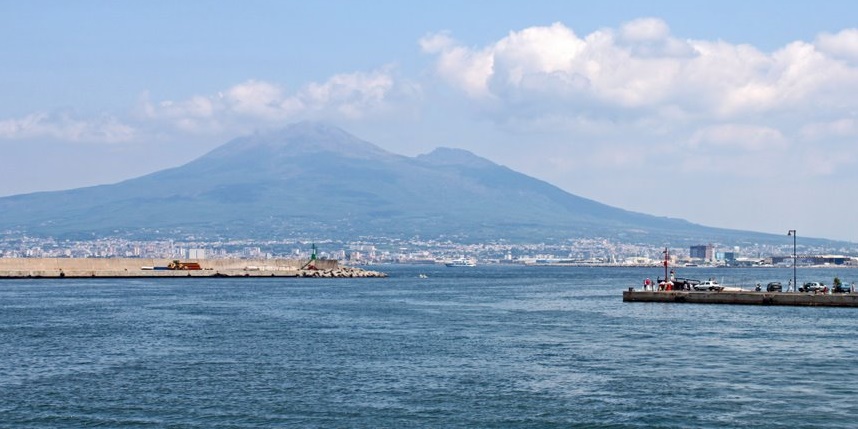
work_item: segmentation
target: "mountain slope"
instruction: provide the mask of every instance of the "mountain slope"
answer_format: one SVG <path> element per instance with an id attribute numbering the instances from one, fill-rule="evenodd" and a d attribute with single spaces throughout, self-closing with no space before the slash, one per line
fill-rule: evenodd
<path id="1" fill-rule="evenodd" d="M 764 240 L 764 235 L 701 227 L 681 220 L 655 217 L 622 210 L 568 193 L 552 185 L 516 172 L 462 150 L 444 148 L 413 158 L 393 154 L 331 126 L 309 122 L 294 124 L 282 130 L 238 138 L 185 165 L 111 185 L 0 198 L 0 228 L 20 230 L 29 234 L 74 238 L 123 234 L 139 238 L 188 234 L 206 238 L 273 238 L 298 235 L 331 238 L 353 238 L 364 236 L 447 238 L 465 242 L 502 240 L 534 242 L 582 237 L 614 237 L 633 241 L 662 243 L 676 240 L 733 242 L 744 239 Z"/>

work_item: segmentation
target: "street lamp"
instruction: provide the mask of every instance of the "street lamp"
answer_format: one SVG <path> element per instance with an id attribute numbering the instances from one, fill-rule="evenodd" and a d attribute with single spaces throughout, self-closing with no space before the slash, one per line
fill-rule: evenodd
<path id="1" fill-rule="evenodd" d="M 796 254 L 796 230 L 789 230 L 788 232 L 788 236 L 793 236 L 794 241 L 793 258 L 793 269 L 794 273 L 793 280 L 793 286 L 797 292 L 798 288 L 796 277 L 796 263 L 797 259 Z"/>

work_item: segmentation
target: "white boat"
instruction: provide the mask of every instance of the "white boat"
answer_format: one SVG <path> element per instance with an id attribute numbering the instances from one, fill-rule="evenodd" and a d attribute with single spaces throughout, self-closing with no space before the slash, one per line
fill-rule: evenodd
<path id="1" fill-rule="evenodd" d="M 458 258 L 444 264 L 448 267 L 475 267 L 476 265 L 472 260 L 465 258 Z"/>

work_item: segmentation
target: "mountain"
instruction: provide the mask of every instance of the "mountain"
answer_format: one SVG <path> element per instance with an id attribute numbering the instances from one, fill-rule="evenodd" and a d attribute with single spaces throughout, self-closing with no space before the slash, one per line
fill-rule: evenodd
<path id="1" fill-rule="evenodd" d="M 0 228 L 40 236 L 83 238 L 123 235 L 138 239 L 192 236 L 209 239 L 256 239 L 294 237 L 349 239 L 367 236 L 442 238 L 460 242 L 484 242 L 502 240 L 514 242 L 558 241 L 578 237 L 605 237 L 631 242 L 694 244 L 710 241 L 723 243 L 784 242 L 784 237 L 704 227 L 681 220 L 647 215 L 623 210 L 570 194 L 554 186 L 499 165 L 464 150 L 443 148 L 412 158 L 391 153 L 333 126 L 304 121 L 276 131 L 237 138 L 185 165 L 114 184 L 63 191 L 37 193 L 0 198 Z"/>

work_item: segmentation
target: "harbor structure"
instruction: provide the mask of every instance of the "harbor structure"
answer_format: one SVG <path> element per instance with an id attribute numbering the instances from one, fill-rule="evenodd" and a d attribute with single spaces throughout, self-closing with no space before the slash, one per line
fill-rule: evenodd
<path id="1" fill-rule="evenodd" d="M 200 278 L 223 277 L 386 277 L 385 273 L 341 266 L 337 260 L 312 259 L 312 266 L 305 260 L 279 259 L 221 259 L 177 260 L 142 258 L 0 258 L 0 279 L 55 278 L 159 278 L 182 277 Z"/>
<path id="2" fill-rule="evenodd" d="M 630 288 L 623 292 L 623 302 L 677 303 L 700 304 L 766 305 L 791 306 L 849 307 L 858 307 L 858 294 L 854 293 L 827 294 L 821 293 L 781 292 L 731 291 L 638 291 Z"/>

